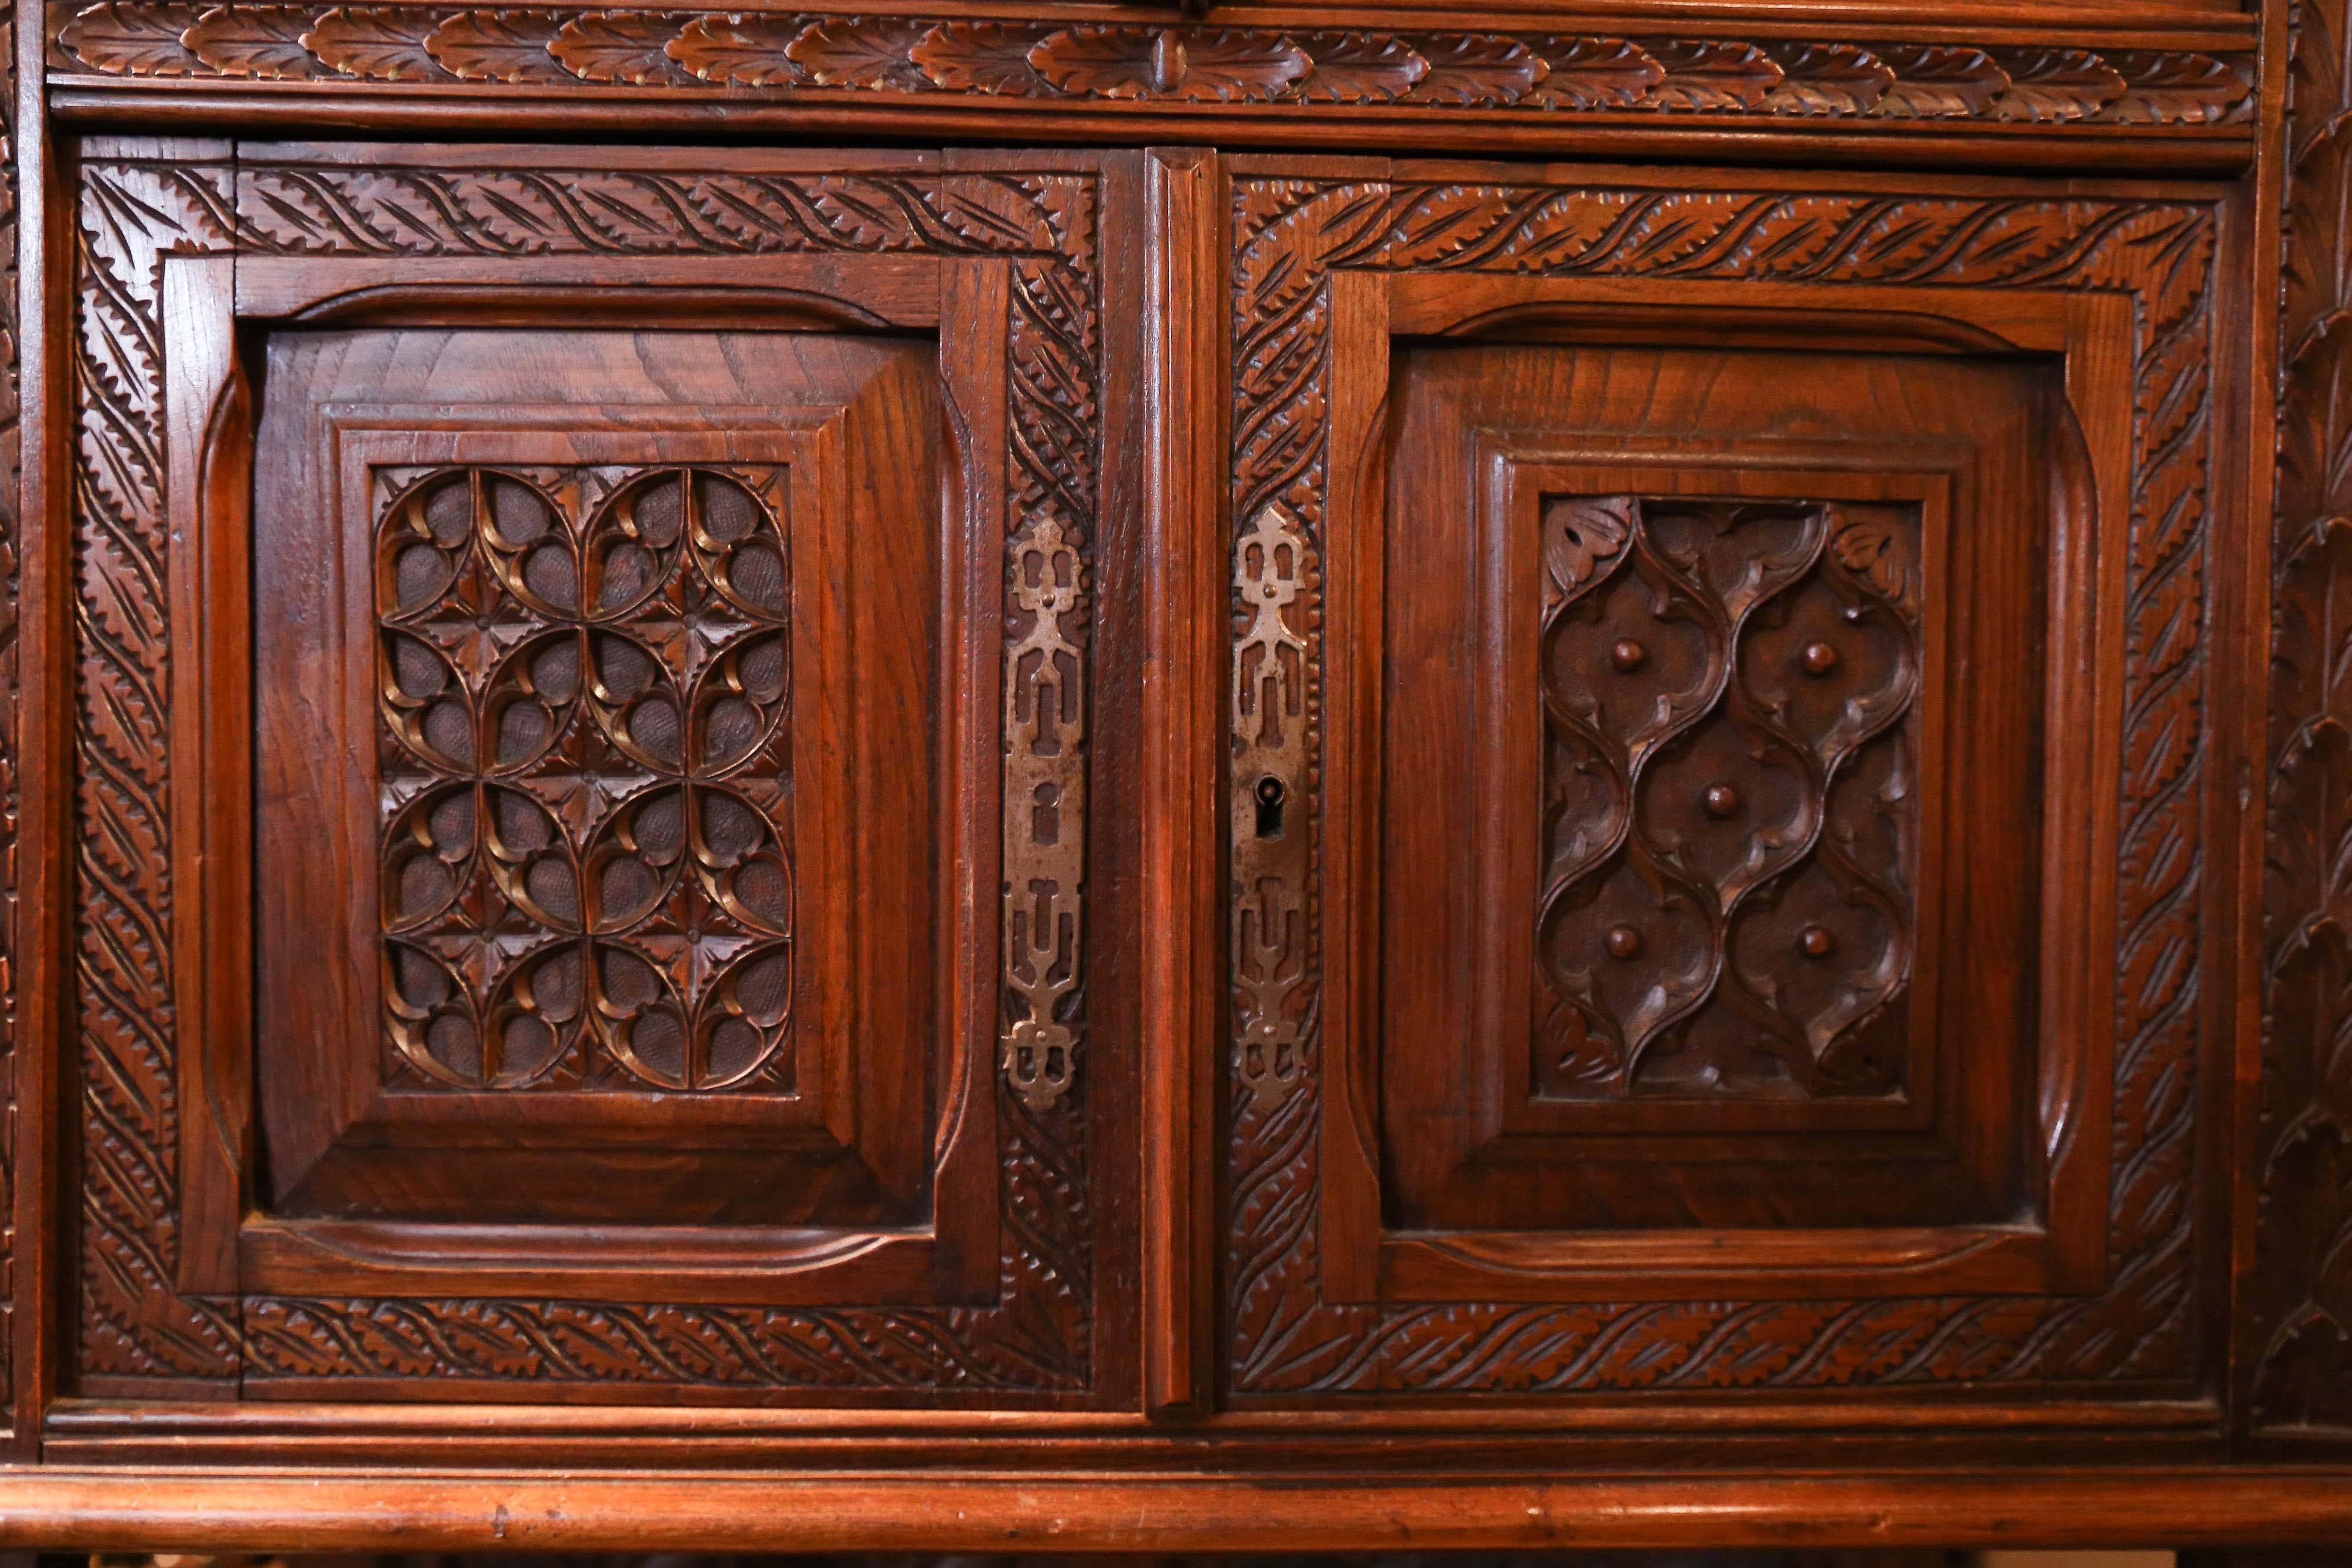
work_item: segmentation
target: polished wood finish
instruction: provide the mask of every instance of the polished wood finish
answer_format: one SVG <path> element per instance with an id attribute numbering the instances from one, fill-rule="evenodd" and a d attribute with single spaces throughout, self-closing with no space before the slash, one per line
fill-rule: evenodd
<path id="1" fill-rule="evenodd" d="M 626 1270 L 647 1299 L 913 1300 L 985 1290 L 995 1270 L 988 1052 L 942 1048 L 960 1023 L 939 1013 L 955 968 L 987 966 L 988 936 L 940 920 L 931 868 L 995 852 L 927 832 L 940 798 L 970 790 L 971 759 L 929 753 L 952 730 L 931 704 L 987 705 L 943 671 L 935 476 L 940 390 L 920 346 L 832 335 L 389 330 L 276 334 L 268 342 L 255 539 L 258 687 L 291 699 L 261 716 L 260 840 L 312 852 L 256 861 L 263 1013 L 251 1074 L 270 1163 L 240 1248 L 250 1290 L 583 1291 Z M 345 586 L 341 615 L 303 613 L 321 581 Z M 945 607 L 977 636 L 992 624 L 967 601 Z M 931 1223 L 934 1242 L 870 1230 Z M 587 394 L 601 421 L 554 412 Z M 418 430 L 419 407 L 465 410 Z M 550 1231 L 562 1222 L 645 1230 Z"/>
<path id="2" fill-rule="evenodd" d="M 541 244 L 580 252 L 573 218 L 629 192 L 731 183 L 770 227 L 696 227 L 655 206 L 638 265 L 516 262 L 499 154 L 410 165 L 449 226 L 376 198 L 384 153 L 119 144 L 84 162 L 85 210 L 111 229 L 85 266 L 157 316 L 86 319 L 92 337 L 162 325 L 167 551 L 136 528 L 152 490 L 84 490 L 83 537 L 173 584 L 170 747 L 110 706 L 82 730 L 87 755 L 139 763 L 155 795 L 92 786 L 90 820 L 173 850 L 88 886 L 90 916 L 168 930 L 175 1008 L 104 1007 L 85 1033 L 89 1259 L 80 1383 L 86 1389 L 526 1398 L 551 1373 L 604 1399 L 656 1387 L 686 1398 L 1091 1397 L 1088 1201 L 1117 1198 L 1086 1180 L 1087 915 L 1085 870 L 1094 448 L 1108 376 L 1091 323 L 1097 170 L 996 178 L 982 160 L 855 161 L 845 177 L 899 203 L 914 227 L 748 276 L 736 258 L 823 216 L 839 174 L 740 158 L 686 175 L 629 154 L 580 165 Z M 145 434 L 150 402 L 83 362 L 88 453 Z M 86 632 L 85 679 L 137 681 L 136 648 Z M 125 1092 L 152 1053 L 180 1092 L 156 1101 Z M 620 315 L 657 329 L 546 332 L 556 319 Z M 262 1001 L 250 1029 L 236 984 L 249 943 Z M 119 982 L 102 955 L 84 954 L 85 994 Z M 421 256 L 388 274 L 375 258 L 393 235 Z M 751 315 L 769 334 L 713 333 Z"/>
<path id="3" fill-rule="evenodd" d="M 2036 777 L 2097 776 L 2098 709 L 2093 687 L 2063 689 L 2045 731 L 2036 649 L 2060 666 L 2097 664 L 2089 615 L 2062 629 L 2036 606 L 2082 606 L 2075 584 L 2037 585 L 2035 570 L 2099 550 L 2051 547 L 2037 434 L 2071 418 L 2030 375 L 1997 362 L 1666 349 L 1476 348 L 1446 343 L 1394 367 L 1386 537 L 1380 859 L 1381 998 L 1360 1005 L 1378 1042 L 1347 1053 L 1375 1067 L 1382 1155 L 1382 1227 L 1418 1235 L 1381 1292 L 1428 1300 L 1469 1257 L 1507 1257 L 1530 1298 L 1687 1276 L 1690 1289 L 1813 1291 L 1903 1237 L 1887 1284 L 1936 1277 L 1937 1253 L 1973 1255 L 1959 1279 L 2001 1280 L 1990 1258 L 2065 1208 L 2049 1175 L 2018 1115 L 2039 1054 L 2058 1082 L 2092 1071 L 2064 1058 L 2105 1050 L 2098 1030 L 2035 1025 L 2036 867 L 2100 863 L 2095 841 L 2056 841 L 2047 852 L 1970 858 L 1960 846 L 2041 838 Z M 1549 1230 L 1685 1239 L 1687 1260 L 1529 1240 Z M 1792 1272 L 1804 1232 L 1819 1232 L 1821 1273 Z M 2099 1201 L 2072 1206 L 2095 1256 Z"/>
<path id="4" fill-rule="evenodd" d="M 2199 1347 L 2174 1306 L 2194 1269 L 2197 1020 L 2184 1007 L 2210 928 L 2201 921 L 2197 862 L 2171 851 L 2194 838 L 2207 776 L 2197 735 L 2207 659 L 2196 612 L 2173 607 L 2198 578 L 2214 505 L 2201 365 L 2211 334 L 2215 214 L 2193 199 L 2069 204 L 1948 190 L 1890 198 L 1883 183 L 1794 197 L 1767 176 L 1710 181 L 1621 173 L 1622 182 L 1267 162 L 1238 169 L 1234 513 L 1237 582 L 1261 587 L 1265 612 L 1236 628 L 1237 666 L 1290 660 L 1280 724 L 1262 680 L 1236 685 L 1234 729 L 1244 739 L 1240 779 L 1297 797 L 1303 821 L 1244 844 L 1237 794 L 1234 1028 L 1280 1048 L 1241 1061 L 1230 1154 L 1238 1219 L 1229 1254 L 1236 1395 L 1398 1397 L 1760 1385 L 1800 1394 L 1943 1383 L 1993 1399 L 2108 1377 L 2187 1388 Z M 1622 1277 L 1663 1287 L 1652 1296 L 1609 1291 L 1606 1252 L 1499 1238 L 1465 1245 L 1390 1206 L 1413 1167 L 1385 1147 L 1372 995 L 1360 976 L 1402 994 L 1394 944 L 1379 954 L 1381 904 L 1368 880 L 1383 853 L 1376 690 L 1397 610 L 1365 589 L 1380 546 L 1364 542 L 1363 519 L 1380 515 L 1377 414 L 1413 385 L 1385 369 L 1398 274 L 1559 279 L 1521 330 L 1575 337 L 1594 304 L 1620 305 L 1599 329 L 1653 332 L 1671 297 L 1685 319 L 1781 343 L 1845 324 L 1804 312 L 1899 310 L 1892 345 L 2053 356 L 2066 410 L 2043 410 L 2057 444 L 2032 477 L 2013 466 L 1963 528 L 2032 529 L 1997 497 L 2046 486 L 2079 520 L 2055 527 L 2039 592 L 2105 635 L 2056 628 L 2044 734 L 2069 737 L 2055 753 L 2028 742 L 2018 710 L 1979 731 L 1966 765 L 2040 771 L 2066 799 L 2041 854 L 2063 870 L 2036 897 L 2051 946 L 2037 960 L 2063 976 L 2034 1006 L 2055 1043 L 2032 1082 L 2039 1131 L 2031 1141 L 2048 1166 L 2048 1248 L 2011 1224 L 1842 1238 L 1829 1269 L 1793 1269 L 1804 1197 L 1745 1235 L 1709 1232 L 1633 1253 Z M 1562 382 L 1496 371 L 1533 402 L 1463 416 L 1479 433 L 1627 418 L 1578 409 Z M 1719 437 L 1719 465 L 1737 466 L 1743 429 L 1836 434 L 1783 393 Z M 1407 312 L 1424 332 L 1510 320 L 1463 288 L 1444 316 Z M 1637 369 L 1627 407 L 1683 430 L 1684 410 Z M 1785 1106 L 1710 1110 L 1704 1126 L 1756 1131 L 1788 1124 Z M 1706 1259 L 1736 1268 L 1741 1246 L 1777 1283 L 1710 1283 L 1693 1273 Z M 2127 353 L 2095 289 L 2137 295 L 2141 325 Z M 1604 495 L 1675 486 L 1610 472 L 1559 481 Z M 1869 408 L 1874 439 L 1919 434 L 1888 417 L 1885 390 L 1842 401 Z M 1444 1114 L 1425 1072 L 1397 1091 L 1408 1115 Z M 1906 388 L 1899 420 L 1937 415 L 1932 376 Z M 2002 568 L 1992 568 L 1969 612 L 1998 626 Z M 2028 414 L 2035 394 L 1985 388 L 1966 395 Z M 1460 465 L 1477 449 L 1465 434 L 1425 444 Z M 1461 740 L 1415 734 L 1410 743 L 1453 759 Z M 2033 835 L 2005 829 L 2003 852 L 2022 864 Z M 1605 369 L 1573 394 L 1605 408 Z M 1260 1080 L 1289 1060 L 1294 1083 L 1270 1093 Z M 1704 852 L 1683 853 L 1684 881 L 1706 877 Z M 2012 1220 L 1988 1188 L 1978 1220 Z M 1399 516 L 1423 517 L 1418 492 L 1398 492 Z M 1513 923 L 1509 886 L 1480 885 Z M 1740 373 L 1710 370 L 1735 405 Z"/>
<path id="5" fill-rule="evenodd" d="M 1280 1551 L 1574 1545 L 2241 1545 L 2352 1533 L 2352 1239 L 2342 917 L 2344 234 L 2352 26 L 2342 0 L 2176 0 L 2129 13 L 2075 0 L 1160 6 L 1081 3 L 807 11 L 26 1 L 12 12 L 15 414 L 0 420 L 0 621 L 5 1375 L 0 1537 L 28 1547 Z"/>
<path id="6" fill-rule="evenodd" d="M 584 91 L 600 125 L 633 129 L 678 117 L 864 136 L 919 126 L 1079 141 L 1171 140 L 1383 149 L 1403 142 L 1452 151 L 1601 152 L 1622 121 L 1693 155 L 1916 161 L 1925 147 L 1971 145 L 1991 161 L 2065 162 L 2077 145 L 2120 164 L 2226 167 L 2241 161 L 2256 117 L 2252 19 L 2228 3 L 2135 11 L 1990 4 L 1925 12 L 1895 5 L 1756 9 L 1652 4 L 1567 20 L 1539 5 L 1502 5 L 1436 16 L 1423 7 L 1232 5 L 1200 20 L 1072 4 L 1017 15 L 952 5 L 865 16 L 791 13 L 439 10 L 256 4 L 193 14 L 110 0 L 57 0 L 41 24 L 64 101 L 98 113 L 199 113 L 215 83 L 264 81 L 258 108 L 300 114 L 303 99 L 363 82 L 337 105 L 383 126 L 534 115 L 532 98 Z"/>

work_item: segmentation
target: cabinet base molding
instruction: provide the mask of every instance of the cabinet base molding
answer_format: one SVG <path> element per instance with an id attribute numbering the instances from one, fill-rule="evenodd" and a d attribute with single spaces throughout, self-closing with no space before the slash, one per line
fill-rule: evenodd
<path id="1" fill-rule="evenodd" d="M 2100 1547 L 2327 1541 L 2352 1530 L 2352 1490 L 2341 1470 L 2243 1467 L 2225 1469 L 1923 1472 L 1836 1476 L 1611 1476 L 1548 1479 L 1406 1475 L 1301 1478 L 1118 1474 L 966 1478 L 824 1474 L 797 1478 L 717 1473 L 582 1475 L 220 1470 L 172 1476 L 79 1469 L 0 1472 L 0 1544 L 59 1549 L 752 1552 L 1108 1551 L 1149 1542 L 1156 1552 L 1700 1547 L 1743 1540 L 1820 1547 Z"/>

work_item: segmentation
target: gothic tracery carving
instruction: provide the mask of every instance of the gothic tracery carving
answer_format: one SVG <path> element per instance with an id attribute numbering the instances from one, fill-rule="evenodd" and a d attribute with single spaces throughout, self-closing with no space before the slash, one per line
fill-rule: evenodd
<path id="1" fill-rule="evenodd" d="M 377 531 L 385 1030 L 394 1083 L 415 1087 L 790 1090 L 793 951 L 790 563 L 775 471 L 472 469 L 408 478 L 384 507 Z"/>

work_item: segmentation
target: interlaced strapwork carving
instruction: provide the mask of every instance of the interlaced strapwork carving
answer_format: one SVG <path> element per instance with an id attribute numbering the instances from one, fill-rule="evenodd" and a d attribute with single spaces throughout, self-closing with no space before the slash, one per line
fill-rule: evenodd
<path id="1" fill-rule="evenodd" d="M 390 1082 L 407 1087 L 789 1091 L 793 1083 L 789 555 L 776 469 L 469 469 L 399 476 L 377 523 L 383 1005 Z"/>
<path id="2" fill-rule="evenodd" d="M 1695 1093 L 1748 1097 L 1876 1093 L 1899 1085 L 1916 832 L 1910 725 L 1919 677 L 1916 508 L 1559 495 L 1543 508 L 1539 667 L 1543 759 L 1536 1007 L 1537 1092 L 1568 1100 Z"/>

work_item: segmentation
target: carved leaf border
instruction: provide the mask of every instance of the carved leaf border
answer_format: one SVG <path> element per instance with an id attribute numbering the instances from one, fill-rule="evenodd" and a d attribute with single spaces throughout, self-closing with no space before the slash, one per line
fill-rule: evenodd
<path id="1" fill-rule="evenodd" d="M 1139 102 L 1180 106 L 1282 103 L 1340 114 L 1370 107 L 1570 114 L 1736 115 L 1874 121 L 2196 126 L 2247 122 L 2253 115 L 2252 56 L 2022 47 L 1356 29 L 1268 29 L 1208 24 L 1156 26 L 672 10 L 184 4 L 174 0 L 58 0 L 47 11 L 52 69 L 76 75 L 384 85 L 422 83 L 906 97 L 952 95 L 1045 103 Z"/>
<path id="2" fill-rule="evenodd" d="M 2345 454 L 2352 443 L 2352 7 L 2343 0 L 2312 0 L 2297 7 L 2290 58 L 2280 327 L 2281 355 L 2273 544 L 2273 611 L 2262 968 L 2262 1066 L 2252 1172 L 2256 1190 L 2255 1266 L 2245 1294 L 2243 1424 L 2267 1435 L 2352 1437 L 2352 907 L 2346 875 L 2352 847 L 2352 689 L 2345 657 L 2352 629 L 2352 498 L 2347 492 Z"/>
<path id="3" fill-rule="evenodd" d="M 2199 1328 L 2192 1208 L 2201 880 L 2198 815 L 2203 788 L 2214 214 L 2201 205 L 2087 199 L 1341 182 L 1265 177 L 1234 183 L 1235 772 L 1275 772 L 1306 793 L 1307 831 L 1295 861 L 1260 863 L 1237 841 L 1234 873 L 1227 1296 L 1232 1387 L 1242 1396 L 1444 1395 L 2049 1382 L 2179 1384 L 2193 1376 Z M 1894 1300 L 1339 1306 L 1319 1300 L 1316 1189 L 1320 1117 L 1322 650 L 1319 579 L 1328 482 L 1330 272 L 1337 269 L 1478 269 L 1561 276 L 2124 290 L 2136 298 L 2135 443 L 2128 581 L 2111 1285 L 2095 1297 L 1946 1297 Z M 1257 645 L 1247 604 L 1268 530 L 1279 531 L 1299 560 L 1288 627 L 1303 643 L 1295 721 L 1276 721 L 1240 670 Z M 1266 1053 L 1278 1041 L 1289 1080 L 1269 1092 Z"/>
<path id="4" fill-rule="evenodd" d="M 595 1301 L 185 1297 L 173 1289 L 177 1217 L 176 1021 L 172 1011 L 167 592 L 163 496 L 162 260 L 173 254 L 646 254 L 914 251 L 1006 256 L 1013 264 L 1005 573 L 1007 622 L 1053 643 L 1064 674 L 1034 680 L 1006 660 L 1007 720 L 1048 700 L 1080 716 L 1057 733 L 1082 787 L 1091 652 L 1089 573 L 1098 499 L 1100 352 L 1094 176 L 1070 173 L 699 173 L 614 169 L 478 171 L 114 159 L 83 166 L 77 258 L 75 532 L 79 881 L 76 916 L 83 1164 L 79 1368 L 105 1379 L 374 1379 L 860 1393 L 1070 1393 L 1092 1383 L 1092 1270 L 1083 1075 L 1046 1102 L 999 1083 L 1000 1295 L 994 1306 L 906 1310 L 663 1306 Z M 1051 994 L 1031 988 L 1006 958 L 1001 1027 L 1052 1026 L 1082 1061 L 1085 1002 L 1077 918 L 1083 894 L 1084 792 L 1067 791 L 1053 841 L 1008 811 L 1004 898 L 1036 876 L 1064 881 L 1068 943 Z M 1015 591 L 1024 560 L 1060 551 L 1070 590 L 1042 609 Z"/>

